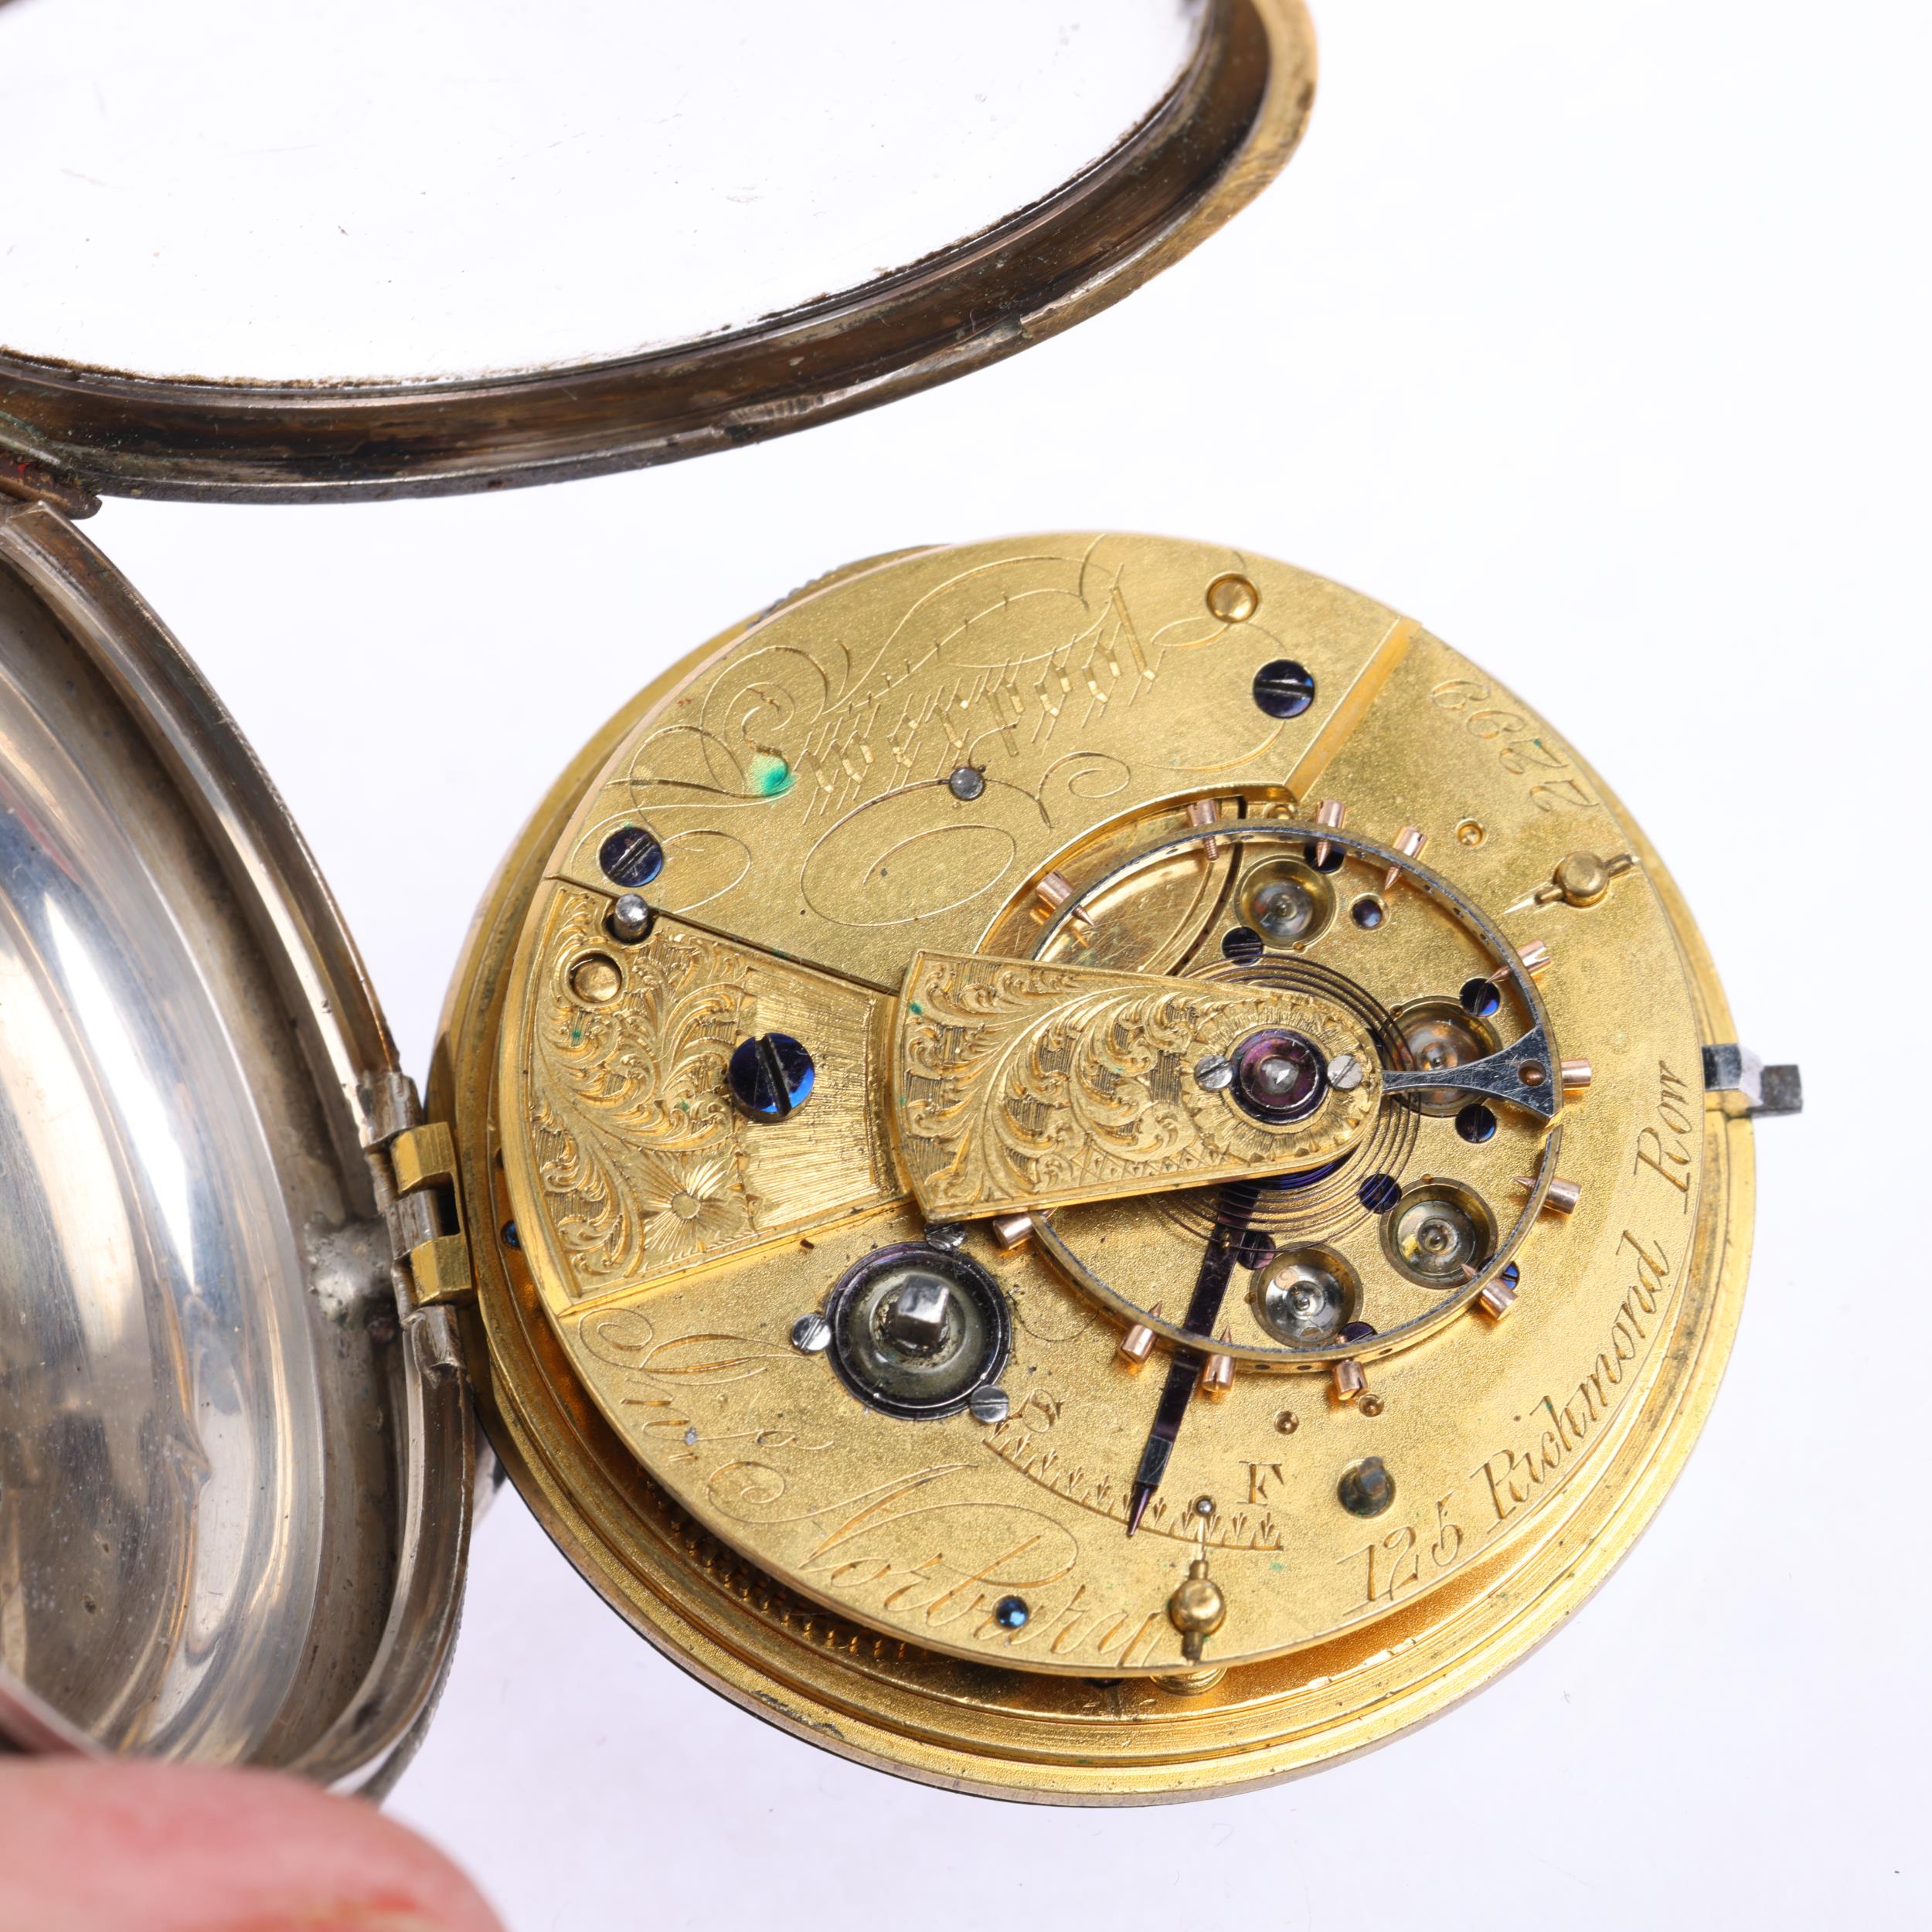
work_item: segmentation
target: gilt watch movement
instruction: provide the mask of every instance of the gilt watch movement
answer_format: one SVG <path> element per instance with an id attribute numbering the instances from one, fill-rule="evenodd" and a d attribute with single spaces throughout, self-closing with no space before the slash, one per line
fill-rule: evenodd
<path id="1" fill-rule="evenodd" d="M 1796 1105 L 1796 1075 L 1742 1053 L 1695 927 L 1653 849 L 1566 739 L 1419 623 L 1332 583 L 1245 552 L 1148 538 L 1077 535 L 917 551 L 842 571 L 685 660 L 603 730 L 545 805 L 498 883 L 458 980 L 429 1105 L 450 1122 L 476 1276 L 464 1315 L 494 1437 L 558 1540 L 642 1631 L 731 1696 L 832 1749 L 940 1783 L 1066 1802 L 1156 1798 L 1264 1781 L 1382 1740 L 1484 1682 L 1573 1609 L 1643 1526 L 1688 1451 L 1722 1369 L 1743 1290 L 1751 1205 L 1750 1115 Z"/>

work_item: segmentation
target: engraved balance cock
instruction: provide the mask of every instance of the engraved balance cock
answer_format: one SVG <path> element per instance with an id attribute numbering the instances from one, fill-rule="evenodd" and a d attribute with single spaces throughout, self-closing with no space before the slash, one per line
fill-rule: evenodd
<path id="1" fill-rule="evenodd" d="M 912 1191 L 928 1219 L 977 1218 L 1219 1182 L 1320 1164 L 1352 1146 L 1373 1117 L 1380 1091 L 1376 1053 L 1359 1021 L 1338 1006 L 1303 991 L 922 951 L 909 967 L 897 1012 L 892 1060 L 894 1142 Z M 1280 1038 L 1313 1047 L 1307 1104 L 1272 1120 L 1247 1109 L 1229 1062 L 1246 1041 Z M 1330 1082 L 1328 1067 L 1351 1061 L 1352 1085 Z M 1229 1079 L 1202 1078 L 1202 1067 L 1228 1067 Z"/>

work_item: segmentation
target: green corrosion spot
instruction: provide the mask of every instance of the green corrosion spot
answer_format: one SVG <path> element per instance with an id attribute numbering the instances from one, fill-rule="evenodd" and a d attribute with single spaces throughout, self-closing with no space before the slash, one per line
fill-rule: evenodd
<path id="1" fill-rule="evenodd" d="M 923 1015 L 923 1005 L 917 1001 L 910 1001 L 908 1004 L 908 1009 L 910 1014 L 915 1016 Z"/>
<path id="2" fill-rule="evenodd" d="M 751 791 L 758 796 L 767 798 L 780 795 L 789 789 L 793 781 L 793 774 L 786 760 L 770 753 L 754 753 L 747 767 L 747 778 Z"/>

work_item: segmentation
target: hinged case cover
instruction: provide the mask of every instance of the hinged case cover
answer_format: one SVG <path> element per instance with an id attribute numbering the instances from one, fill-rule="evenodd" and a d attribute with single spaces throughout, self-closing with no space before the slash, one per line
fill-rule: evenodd
<path id="1" fill-rule="evenodd" d="M 233 0 L 16 0 L 0 15 L 0 96 L 11 130 L 0 278 L 0 449 L 104 494 L 296 500 L 464 491 L 651 464 L 750 441 L 870 406 L 1012 353 L 1105 307 L 1191 248 L 1260 190 L 1293 151 L 1313 97 L 1314 43 L 1300 0 L 990 0 L 970 9 L 907 9 L 877 0 L 709 9 L 420 4 L 402 13 L 362 0 L 289 14 Z"/>
<path id="2" fill-rule="evenodd" d="M 468 1401 L 447 1311 L 397 1320 L 383 1142 L 395 1130 L 396 1052 L 352 944 L 283 805 L 210 690 L 124 581 L 56 511 L 0 505 L 0 1139 L 8 1318 L 0 1329 L 0 1731 L 27 1745 L 133 1750 L 205 1762 L 266 1762 L 354 1787 L 382 1778 L 430 1706 L 453 1636 L 470 1513 L 474 1455 Z"/>

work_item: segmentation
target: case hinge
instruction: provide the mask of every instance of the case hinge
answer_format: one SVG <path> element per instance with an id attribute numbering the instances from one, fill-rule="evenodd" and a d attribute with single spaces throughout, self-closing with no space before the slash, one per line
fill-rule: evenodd
<path id="1" fill-rule="evenodd" d="M 365 1140 L 388 1223 L 398 1308 L 406 1320 L 422 1311 L 473 1298 L 475 1291 L 469 1247 L 463 1222 L 454 1137 L 446 1123 L 423 1121 L 414 1083 L 400 1074 L 386 1073 L 364 1087 Z"/>
<path id="2" fill-rule="evenodd" d="M 406 1268 L 416 1306 L 429 1307 L 474 1297 L 474 1285 L 468 1245 L 462 1225 L 453 1138 L 447 1124 L 438 1121 L 403 1131 L 389 1149 L 398 1196 L 389 1210 L 393 1253 L 399 1266 Z"/>

